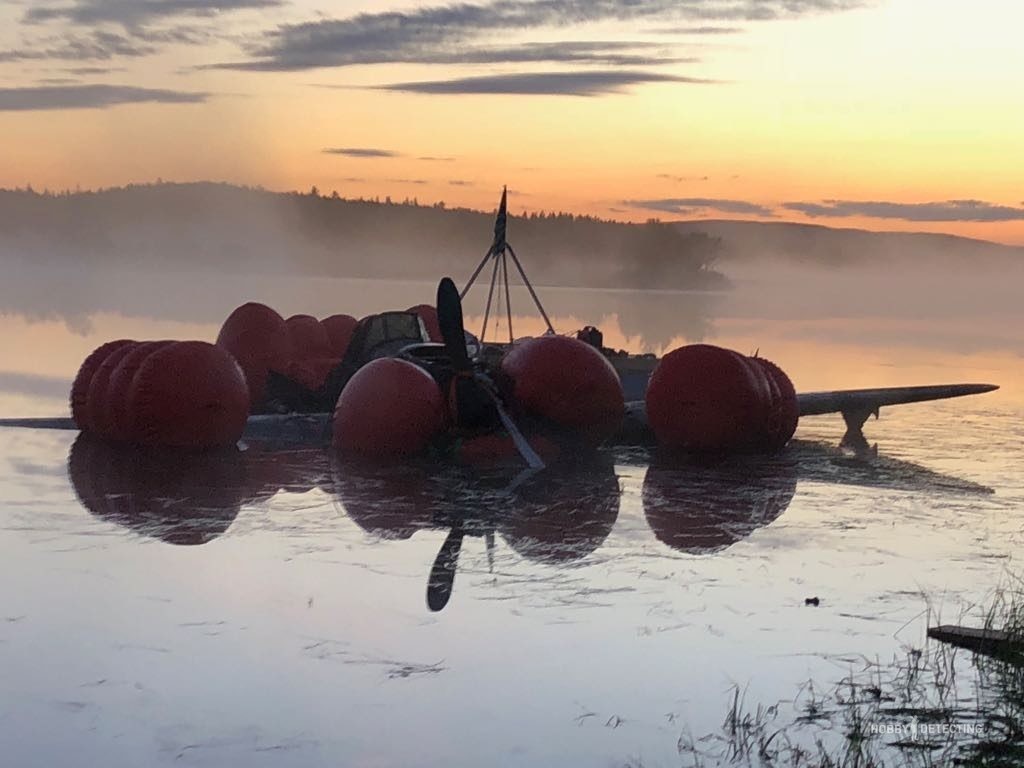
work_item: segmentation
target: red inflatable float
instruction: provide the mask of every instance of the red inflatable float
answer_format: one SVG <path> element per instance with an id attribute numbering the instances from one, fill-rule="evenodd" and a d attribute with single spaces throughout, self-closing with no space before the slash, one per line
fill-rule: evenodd
<path id="1" fill-rule="evenodd" d="M 135 376 L 145 359 L 154 352 L 173 343 L 170 341 L 140 342 L 122 358 L 120 362 L 110 375 L 102 403 L 97 403 L 96 423 L 93 430 L 98 434 L 114 441 L 133 441 L 135 437 L 131 430 L 130 417 L 128 410 L 128 400 Z"/>
<path id="2" fill-rule="evenodd" d="M 769 451 L 780 451 L 793 436 L 797 428 L 799 417 L 799 406 L 794 385 L 789 377 L 779 366 L 764 358 L 754 357 L 753 361 L 761 367 L 773 385 L 774 398 L 769 416 L 768 433 L 765 448 Z"/>
<path id="3" fill-rule="evenodd" d="M 197 449 L 232 446 L 237 442 L 244 430 L 249 412 L 249 393 L 244 375 L 235 361 L 224 349 L 204 342 L 189 341 L 174 343 L 153 352 L 143 361 L 135 375 L 128 399 L 128 431 L 137 443 L 144 445 Z"/>
<path id="4" fill-rule="evenodd" d="M 73 419 L 80 430 L 86 431 L 92 429 L 92 424 L 88 409 L 88 394 L 92 380 L 96 372 L 110 354 L 120 348 L 136 342 L 122 339 L 105 343 L 90 354 L 80 367 L 72 386 L 70 398 L 70 405 Z"/>
<path id="5" fill-rule="evenodd" d="M 338 359 L 343 358 L 348 348 L 353 333 L 358 323 L 357 319 L 349 315 L 339 314 L 322 319 L 321 323 L 327 333 L 331 356 Z"/>
<path id="6" fill-rule="evenodd" d="M 332 356 L 330 340 L 326 329 L 317 318 L 309 315 L 294 315 L 285 321 L 291 344 L 293 360 L 304 360 L 328 358 Z"/>
<path id="7" fill-rule="evenodd" d="M 259 303 L 247 303 L 233 311 L 220 330 L 216 343 L 231 354 L 242 368 L 248 387 L 253 408 L 257 410 L 264 399 L 267 376 L 270 370 L 283 371 L 293 357 L 289 332 L 284 319 L 271 308 Z"/>
<path id="8" fill-rule="evenodd" d="M 409 362 L 392 358 L 383 358 L 371 362 L 360 369 L 348 382 L 338 400 L 333 419 L 333 440 L 335 447 L 347 455 L 376 459 L 410 456 L 422 452 L 430 441 L 443 430 L 447 422 L 443 396 L 433 378 L 424 370 Z"/>
<path id="9" fill-rule="evenodd" d="M 652 375 L 646 397 L 648 420 L 660 445 L 670 449 L 702 453 L 780 450 L 792 436 L 798 416 L 796 396 L 792 384 L 784 373 L 768 361 L 746 357 L 734 351 L 706 344 L 698 344 L 678 348 L 664 357 Z"/>
<path id="10" fill-rule="evenodd" d="M 112 351 L 96 370 L 90 381 L 87 398 L 88 427 L 93 433 L 105 438 L 110 438 L 111 434 L 106 416 L 107 396 L 111 377 L 122 361 L 139 346 L 139 342 L 131 342 Z"/>
<path id="11" fill-rule="evenodd" d="M 582 341 L 564 336 L 551 335 L 526 340 L 514 346 L 502 360 L 500 369 L 513 381 L 513 399 L 516 406 L 529 414 L 572 432 L 585 439 L 597 443 L 609 437 L 618 429 L 624 415 L 624 399 L 621 381 L 614 368 L 600 352 Z"/>

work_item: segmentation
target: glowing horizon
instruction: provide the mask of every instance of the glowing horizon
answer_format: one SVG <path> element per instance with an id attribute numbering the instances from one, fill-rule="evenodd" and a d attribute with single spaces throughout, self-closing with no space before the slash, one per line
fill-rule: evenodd
<path id="1" fill-rule="evenodd" d="M 510 0 L 466 6 L 335 1 L 322 16 L 306 0 L 161 0 L 143 7 L 93 0 L 0 9 L 0 109 L 0 139 L 10 151 L 0 172 L 0 186 L 63 189 L 108 187 L 156 181 L 224 181 L 282 191 L 318 189 L 351 198 L 418 198 L 420 202 L 492 210 L 501 186 L 508 183 L 514 212 L 563 211 L 625 221 L 727 219 L 807 223 L 839 228 L 944 233 L 1024 246 L 1024 104 L 1011 96 L 1024 56 L 1014 37 L 1024 12 L 993 0 L 966 7 L 948 0 L 922 6 L 910 0 L 808 0 L 804 3 L 652 0 L 594 5 L 573 0 Z"/>

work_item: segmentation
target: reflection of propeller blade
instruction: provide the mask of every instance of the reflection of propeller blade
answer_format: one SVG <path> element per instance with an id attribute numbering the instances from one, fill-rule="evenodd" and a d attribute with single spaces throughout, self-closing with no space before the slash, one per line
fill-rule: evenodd
<path id="1" fill-rule="evenodd" d="M 485 542 L 488 561 L 488 565 L 489 573 L 493 574 L 495 546 L 495 536 L 493 531 L 488 531 L 485 536 Z"/>
<path id="2" fill-rule="evenodd" d="M 461 525 L 457 525 L 451 531 L 439 551 L 431 570 L 427 588 L 427 603 L 430 610 L 434 612 L 441 611 L 447 604 L 451 596 L 456 572 L 458 559 L 464 534 Z"/>

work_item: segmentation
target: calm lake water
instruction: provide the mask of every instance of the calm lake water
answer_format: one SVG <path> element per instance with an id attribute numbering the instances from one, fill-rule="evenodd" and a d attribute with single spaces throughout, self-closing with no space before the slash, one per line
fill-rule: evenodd
<path id="1" fill-rule="evenodd" d="M 856 273 L 782 267 L 735 273 L 737 289 L 725 295 L 545 290 L 540 292 L 560 331 L 598 323 L 611 346 L 654 352 L 698 338 L 770 357 L 789 371 L 799 390 L 986 380 L 1004 386 L 997 394 L 959 401 L 887 409 L 865 429 L 880 458 L 863 463 L 834 451 L 844 429 L 839 416 L 803 420 L 791 449 L 774 460 L 744 460 L 711 469 L 664 465 L 642 451 L 609 450 L 579 468 L 523 482 L 426 467 L 372 475 L 342 466 L 327 452 L 254 442 L 237 454 L 176 467 L 110 451 L 67 432 L 0 430 L 0 575 L 8 586 L 0 606 L 0 733 L 5 765 L 20 766 L 679 766 L 679 738 L 718 731 L 737 684 L 749 702 L 789 702 L 808 679 L 825 688 L 867 659 L 889 659 L 907 646 L 922 647 L 930 609 L 944 620 L 975 619 L 1008 572 L 1024 536 L 1024 333 L 1016 279 L 968 270 L 900 276 L 882 268 Z M 64 415 L 68 386 L 81 359 L 100 342 L 114 337 L 211 339 L 232 306 L 253 297 L 285 313 L 363 313 L 431 301 L 433 285 L 174 275 L 39 274 L 18 265 L 0 293 L 0 416 Z M 427 607 L 431 569 L 460 543 L 452 593 L 442 611 Z M 518 295 L 517 334 L 540 329 Z"/>

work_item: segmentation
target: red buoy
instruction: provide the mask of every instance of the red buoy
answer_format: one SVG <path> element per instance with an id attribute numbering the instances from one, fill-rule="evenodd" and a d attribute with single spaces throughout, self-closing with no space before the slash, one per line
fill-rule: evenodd
<path id="1" fill-rule="evenodd" d="M 315 392 L 323 387 L 332 371 L 338 366 L 341 360 L 333 358 L 293 360 L 283 372 L 288 379 L 299 384 L 309 391 Z"/>
<path id="2" fill-rule="evenodd" d="M 88 413 L 89 431 L 104 438 L 110 438 L 110 434 L 106 418 L 106 405 L 110 379 L 122 360 L 138 346 L 138 342 L 131 342 L 112 351 L 97 369 L 90 382 L 88 391 L 86 408 Z"/>
<path id="3" fill-rule="evenodd" d="M 385 358 L 373 361 L 361 368 L 349 381 L 339 397 L 333 419 L 333 442 L 335 447 L 348 455 L 379 459 L 414 455 L 423 451 L 429 442 L 444 429 L 446 419 L 444 401 L 439 388 L 431 376 L 418 366 L 404 360 Z"/>
<path id="4" fill-rule="evenodd" d="M 799 406 L 794 385 L 789 377 L 778 365 L 764 358 L 754 357 L 753 361 L 762 368 L 772 385 L 775 396 L 769 415 L 768 434 L 765 448 L 770 451 L 777 451 L 782 449 L 794 435 L 799 419 Z"/>
<path id="5" fill-rule="evenodd" d="M 291 341 L 293 360 L 305 360 L 332 357 L 331 347 L 327 331 L 317 318 L 307 315 L 294 315 L 285 321 Z"/>
<path id="6" fill-rule="evenodd" d="M 769 411 L 772 394 L 767 376 L 761 366 L 737 352 L 710 345 L 698 344 L 678 348 L 664 357 L 652 375 L 646 397 L 648 420 L 660 445 L 673 450 L 683 450 L 701 453 L 723 453 L 763 448 L 767 440 Z"/>
<path id="7" fill-rule="evenodd" d="M 154 352 L 173 343 L 169 341 L 139 342 L 130 352 L 123 357 L 109 378 L 104 400 L 98 407 L 96 432 L 116 441 L 131 441 L 134 437 L 130 431 L 130 421 L 128 417 L 128 399 L 135 375 L 147 357 Z"/>
<path id="8" fill-rule="evenodd" d="M 128 429 L 138 443 L 145 445 L 201 449 L 235 445 L 244 430 L 249 410 L 249 393 L 243 373 L 232 357 L 222 348 L 200 341 L 175 342 L 150 354 L 143 362 L 135 375 L 128 400 Z"/>
<path id="9" fill-rule="evenodd" d="M 514 382 L 513 398 L 517 407 L 556 426 L 572 431 L 584 439 L 599 442 L 611 436 L 619 426 L 624 415 L 624 397 L 621 382 L 614 368 L 600 352 L 582 341 L 564 336 L 550 335 L 526 340 L 514 346 L 502 360 L 501 369 Z"/>
<path id="10" fill-rule="evenodd" d="M 434 306 L 426 304 L 421 304 L 410 308 L 406 311 L 418 315 L 422 321 L 426 329 L 431 342 L 442 343 L 443 339 L 440 328 L 437 311 Z"/>
<path id="11" fill-rule="evenodd" d="M 344 357 L 357 324 L 358 320 L 350 315 L 338 314 L 322 319 L 321 323 L 327 333 L 332 358 L 340 359 Z"/>
<path id="12" fill-rule="evenodd" d="M 224 323 L 217 338 L 217 345 L 228 351 L 235 359 L 243 370 L 249 390 L 252 407 L 257 410 L 264 400 L 267 376 L 270 370 L 283 371 L 292 358 L 291 342 L 284 318 L 271 308 L 259 303 L 248 303 L 235 309 Z"/>
<path id="13" fill-rule="evenodd" d="M 89 431 L 92 425 L 87 406 L 89 389 L 93 377 L 98 369 L 112 352 L 123 346 L 136 343 L 129 340 L 122 339 L 105 343 L 92 352 L 81 365 L 71 388 L 70 401 L 71 413 L 76 426 L 83 431 Z"/>

